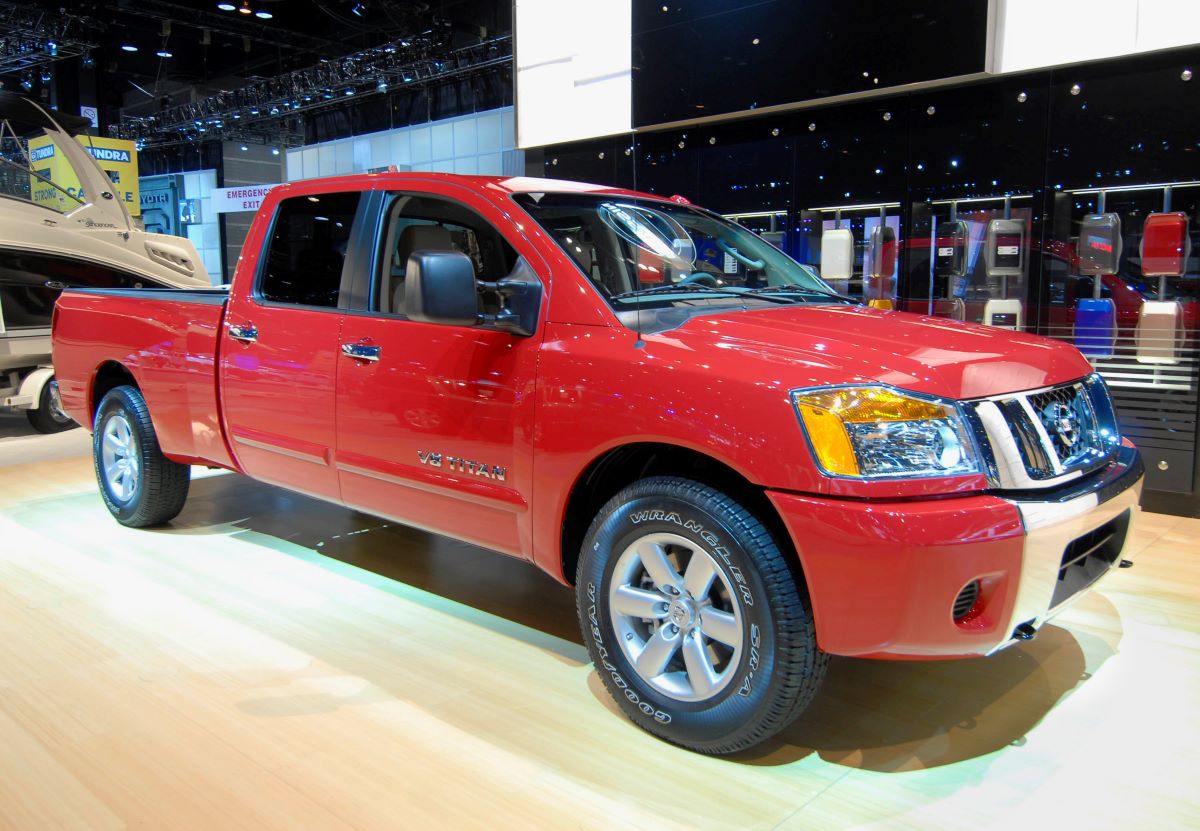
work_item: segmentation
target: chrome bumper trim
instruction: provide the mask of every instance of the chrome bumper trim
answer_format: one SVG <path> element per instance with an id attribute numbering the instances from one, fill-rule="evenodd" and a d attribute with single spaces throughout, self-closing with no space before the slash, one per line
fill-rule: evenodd
<path id="1" fill-rule="evenodd" d="M 1060 498 L 1046 499 L 1047 494 L 1040 494 L 1040 499 L 1015 497 L 1007 499 L 1020 513 L 1026 532 L 1022 564 L 1012 616 L 1002 630 L 1005 639 L 986 654 L 992 654 L 1019 641 L 1011 635 L 1019 624 L 1029 623 L 1036 629 L 1070 605 L 1090 588 L 1081 590 L 1052 609 L 1051 604 L 1066 548 L 1073 541 L 1129 511 L 1130 525 L 1122 549 L 1109 570 L 1117 568 L 1135 524 L 1144 477 L 1144 469 L 1136 450 L 1130 447 L 1123 447 L 1118 458 L 1097 477 L 1076 485 Z"/>

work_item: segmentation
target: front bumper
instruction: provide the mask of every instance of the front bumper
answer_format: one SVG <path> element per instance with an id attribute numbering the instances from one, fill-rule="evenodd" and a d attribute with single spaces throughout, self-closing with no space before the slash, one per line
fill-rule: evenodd
<path id="1" fill-rule="evenodd" d="M 1120 561 L 1137 509 L 1144 473 L 1137 451 L 1126 443 L 1115 460 L 1100 471 L 1053 491 L 900 502 L 851 501 L 768 491 L 794 541 L 809 590 L 820 648 L 831 654 L 897 658 L 942 658 L 987 655 L 1013 642 L 1018 625 L 1030 632 L 1061 610 Z M 975 581 L 979 595 L 969 613 L 955 620 L 953 604 L 965 587 Z"/>

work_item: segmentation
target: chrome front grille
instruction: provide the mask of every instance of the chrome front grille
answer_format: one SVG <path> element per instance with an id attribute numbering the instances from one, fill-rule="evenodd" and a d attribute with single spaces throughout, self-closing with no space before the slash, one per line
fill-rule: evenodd
<path id="1" fill-rule="evenodd" d="M 1086 379 L 1042 390 L 994 397 L 974 403 L 976 414 L 984 425 L 997 466 L 1000 488 L 1052 487 L 1061 478 L 1081 475 L 1109 460 L 1120 445 L 1120 436 L 1108 389 L 1097 375 Z"/>

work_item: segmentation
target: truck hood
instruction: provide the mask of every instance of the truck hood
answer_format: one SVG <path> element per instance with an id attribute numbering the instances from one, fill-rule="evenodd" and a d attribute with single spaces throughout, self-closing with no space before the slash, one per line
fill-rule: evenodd
<path id="1" fill-rule="evenodd" d="M 1038 336 L 940 318 L 859 307 L 787 307 L 696 316 L 671 332 L 645 338 L 649 341 L 664 341 L 700 354 L 713 355 L 712 369 L 776 380 L 792 388 L 830 384 L 876 382 L 946 398 L 969 399 L 1039 388 L 1085 377 L 1094 370 L 1080 352 L 1070 345 Z M 728 361 L 714 357 L 723 352 Z"/>

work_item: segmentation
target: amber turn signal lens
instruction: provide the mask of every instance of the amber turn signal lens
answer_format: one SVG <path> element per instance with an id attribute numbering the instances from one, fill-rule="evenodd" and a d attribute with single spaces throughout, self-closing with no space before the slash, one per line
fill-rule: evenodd
<path id="1" fill-rule="evenodd" d="M 916 421 L 949 417 L 953 415 L 945 405 L 904 395 L 890 389 L 879 387 L 855 387 L 824 390 L 819 392 L 798 394 L 796 398 L 797 405 L 808 405 L 830 411 L 838 416 L 843 422 L 854 424 L 905 421 Z"/>

